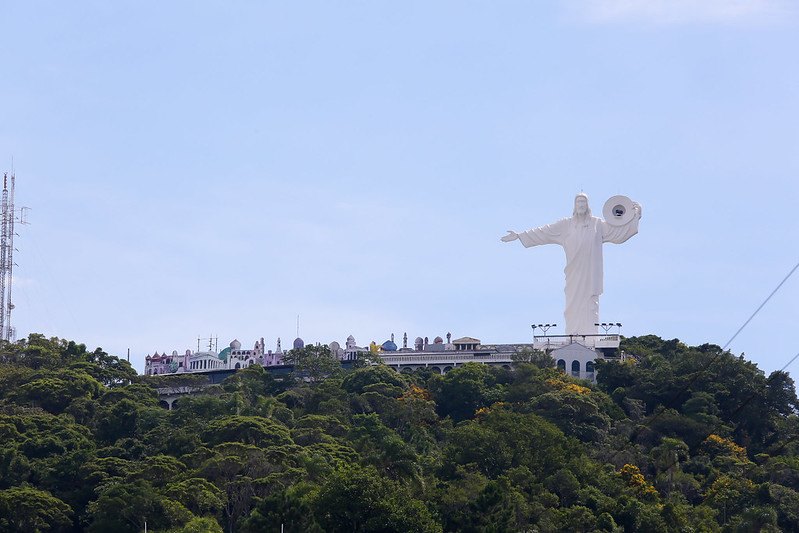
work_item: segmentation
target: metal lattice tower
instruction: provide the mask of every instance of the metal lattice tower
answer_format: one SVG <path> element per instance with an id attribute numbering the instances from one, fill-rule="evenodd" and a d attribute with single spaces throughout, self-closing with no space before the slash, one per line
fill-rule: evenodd
<path id="1" fill-rule="evenodd" d="M 14 263 L 13 259 L 14 247 L 15 223 L 16 219 L 14 201 L 15 175 L 4 172 L 2 196 L 0 200 L 0 340 L 7 341 L 15 341 L 14 329 L 11 324 L 11 316 L 14 305 L 11 298 L 13 280 L 12 276 Z"/>

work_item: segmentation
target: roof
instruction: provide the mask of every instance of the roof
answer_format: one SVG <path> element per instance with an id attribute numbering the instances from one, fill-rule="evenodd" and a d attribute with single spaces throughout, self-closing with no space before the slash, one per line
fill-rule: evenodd
<path id="1" fill-rule="evenodd" d="M 218 358 L 223 361 L 226 362 L 231 351 L 231 347 L 226 347 L 218 354 Z"/>
<path id="2" fill-rule="evenodd" d="M 453 344 L 479 344 L 481 340 L 470 337 L 461 337 L 463 338 L 456 339 L 450 342 Z"/>
<path id="3" fill-rule="evenodd" d="M 553 350 L 550 355 L 554 358 L 557 358 L 560 354 L 569 355 L 573 355 L 579 353 L 583 353 L 586 355 L 591 355 L 596 356 L 596 351 L 581 344 L 576 342 L 563 346 Z"/>

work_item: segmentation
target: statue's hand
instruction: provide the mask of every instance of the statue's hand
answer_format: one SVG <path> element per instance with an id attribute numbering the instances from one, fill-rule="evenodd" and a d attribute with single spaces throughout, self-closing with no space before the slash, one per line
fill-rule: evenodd
<path id="1" fill-rule="evenodd" d="M 511 230 L 508 230 L 508 234 L 502 237 L 501 236 L 501 241 L 504 242 L 511 242 L 518 239 L 519 237 L 517 233 Z"/>
<path id="2" fill-rule="evenodd" d="M 642 208 L 640 204 L 636 202 L 633 202 L 633 206 L 634 210 L 638 213 L 638 218 L 640 219 L 642 216 Z"/>

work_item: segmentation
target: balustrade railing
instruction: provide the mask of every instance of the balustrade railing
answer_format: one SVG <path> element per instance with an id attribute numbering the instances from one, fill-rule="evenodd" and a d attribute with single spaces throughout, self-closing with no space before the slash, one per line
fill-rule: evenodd
<path id="1" fill-rule="evenodd" d="M 512 362 L 511 354 L 501 354 L 497 353 L 485 354 L 459 354 L 456 352 L 445 353 L 438 354 L 408 355 L 387 355 L 383 354 L 381 358 L 385 364 L 412 363 L 427 363 L 431 362 L 444 363 L 467 362 L 471 361 L 482 362 L 486 361 L 499 362 Z"/>

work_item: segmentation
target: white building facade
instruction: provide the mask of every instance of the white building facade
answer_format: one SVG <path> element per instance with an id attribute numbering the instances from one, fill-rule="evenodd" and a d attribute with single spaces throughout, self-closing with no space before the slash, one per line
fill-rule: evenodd
<path id="1" fill-rule="evenodd" d="M 446 341 L 438 335 L 431 344 L 428 337 L 417 337 L 412 348 L 408 346 L 407 332 L 402 338 L 402 347 L 397 346 L 393 335 L 381 345 L 371 342 L 371 349 L 358 346 L 353 335 L 348 336 L 343 347 L 335 340 L 328 345 L 332 354 L 343 362 L 360 360 L 373 350 L 378 353 L 383 363 L 402 372 L 411 372 L 422 367 L 443 374 L 468 362 L 477 362 L 510 369 L 517 354 L 532 349 L 544 351 L 553 357 L 557 368 L 576 378 L 596 381 L 595 359 L 619 360 L 619 335 L 611 335 L 589 340 L 572 338 L 565 336 L 536 336 L 533 343 L 499 344 L 483 345 L 479 339 L 467 336 L 452 340 L 450 333 L 446 334 Z M 265 350 L 265 342 L 262 338 L 254 343 L 253 349 L 243 349 L 239 340 L 233 340 L 228 347 L 218 353 L 213 351 L 195 352 L 188 350 L 181 356 L 174 350 L 171 355 L 154 353 L 145 357 L 145 375 L 155 375 L 235 370 L 257 365 L 264 367 L 285 366 L 285 355 L 278 337 L 275 350 Z M 293 343 L 293 348 L 302 349 L 305 345 L 303 339 L 297 338 Z"/>

